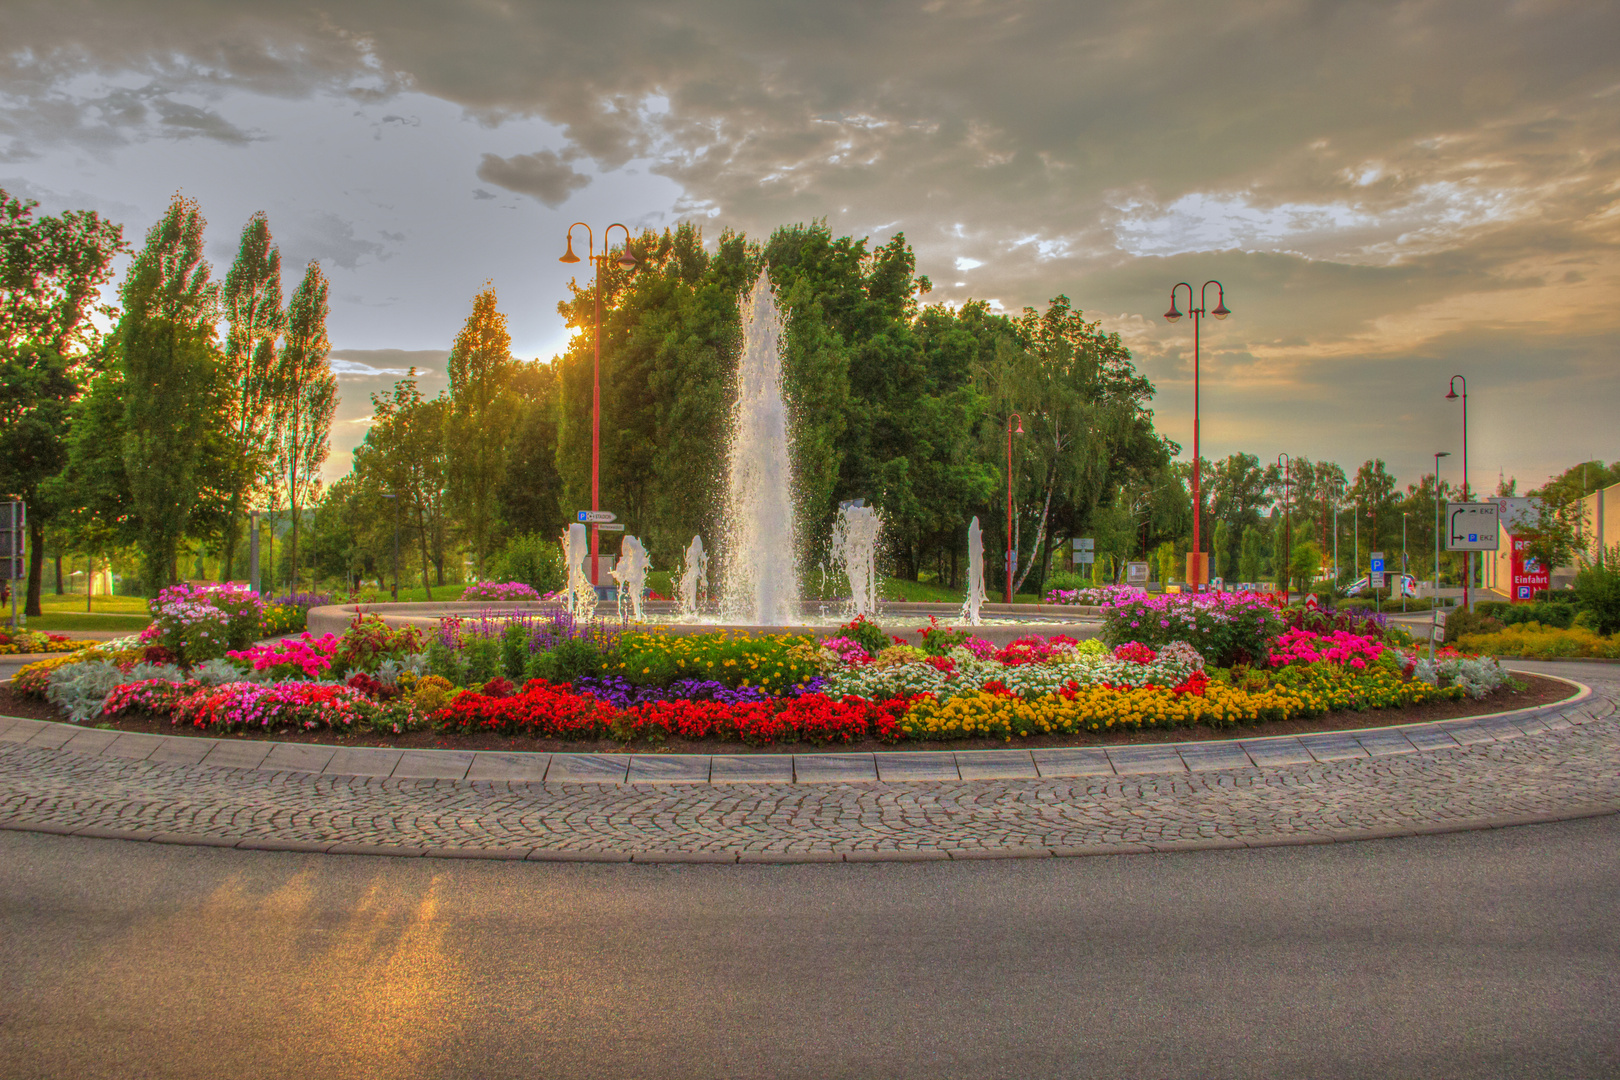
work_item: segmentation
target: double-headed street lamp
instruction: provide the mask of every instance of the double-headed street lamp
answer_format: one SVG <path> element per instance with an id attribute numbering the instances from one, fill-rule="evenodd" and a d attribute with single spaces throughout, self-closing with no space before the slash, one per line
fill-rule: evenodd
<path id="1" fill-rule="evenodd" d="M 1195 363 L 1193 454 L 1193 525 L 1192 552 L 1189 557 L 1187 580 L 1195 591 L 1201 591 L 1208 578 L 1208 559 L 1200 545 L 1200 507 L 1201 501 L 1200 468 L 1200 325 L 1207 308 L 1207 287 L 1214 283 L 1218 290 L 1217 306 L 1209 313 L 1217 319 L 1224 319 L 1230 312 L 1224 304 L 1224 287 L 1214 279 L 1205 282 L 1199 293 L 1199 305 L 1194 307 L 1192 286 L 1184 281 L 1172 287 L 1170 308 L 1163 316 L 1171 323 L 1178 321 L 1182 314 L 1176 307 L 1176 291 L 1184 287 L 1188 290 L 1189 306 L 1187 313 L 1194 317 Z"/>
<path id="2" fill-rule="evenodd" d="M 612 228 L 617 227 L 624 231 L 626 241 L 623 253 L 617 261 L 622 268 L 630 269 L 638 265 L 629 252 L 630 236 L 627 227 L 619 223 L 610 224 L 604 231 L 604 248 L 602 254 L 596 254 L 594 248 L 594 235 L 589 225 L 582 222 L 576 222 L 569 227 L 567 235 L 567 251 L 558 261 L 565 263 L 577 263 L 581 259 L 572 251 L 572 228 L 585 226 L 588 237 L 588 258 L 595 266 L 593 345 L 592 451 L 591 468 L 591 511 L 599 511 L 600 419 L 600 335 L 602 312 L 602 264 L 608 259 L 607 240 Z M 598 524 L 593 521 L 590 525 L 590 577 L 593 587 L 598 584 Z"/>
<path id="3" fill-rule="evenodd" d="M 1020 414 L 1015 412 L 1010 414 L 1007 420 L 1007 514 L 1004 603 L 1011 605 L 1013 596 L 1013 565 L 1016 554 L 1016 547 L 1013 537 L 1013 502 L 1012 439 L 1014 434 L 1024 435 Z M 1014 429 L 1014 420 L 1018 421 L 1016 431 Z"/>
<path id="4" fill-rule="evenodd" d="M 1463 484 L 1463 501 L 1468 502 L 1470 498 L 1468 474 L 1467 427 L 1467 389 L 1466 378 L 1461 375 L 1453 375 L 1448 388 L 1447 400 L 1461 400 L 1463 428 L 1462 446 Z M 1472 552 L 1468 551 L 1465 555 L 1464 609 L 1470 610 L 1470 591 L 1474 574 Z M 1462 385 L 1462 393 L 1458 395 L 1457 386 L 1460 381 Z"/>

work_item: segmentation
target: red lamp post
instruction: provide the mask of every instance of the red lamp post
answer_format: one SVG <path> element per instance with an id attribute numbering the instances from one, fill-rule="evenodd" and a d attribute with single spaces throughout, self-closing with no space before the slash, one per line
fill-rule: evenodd
<path id="1" fill-rule="evenodd" d="M 591 511 L 599 511 L 600 419 L 600 339 L 602 300 L 601 265 L 608 259 L 607 240 L 612 228 L 617 227 L 623 230 L 626 238 L 625 249 L 617 263 L 625 269 L 633 268 L 637 263 L 629 252 L 630 235 L 627 227 L 619 223 L 610 224 L 604 232 L 604 249 L 601 255 L 594 254 L 594 234 L 587 223 L 577 222 L 569 227 L 567 235 L 567 250 L 559 261 L 565 263 L 577 263 L 581 259 L 572 251 L 572 228 L 581 226 L 587 228 L 588 242 L 588 258 L 595 266 L 593 345 L 594 362 L 593 367 L 591 489 Z M 599 566 L 598 552 L 599 530 L 596 521 L 590 524 L 590 576 L 593 587 L 598 584 Z"/>
<path id="2" fill-rule="evenodd" d="M 1013 503 L 1012 438 L 1014 434 L 1023 435 L 1021 415 L 1015 412 L 1009 415 L 1007 422 L 1007 515 L 1005 565 L 1005 583 L 1004 602 L 1011 605 L 1013 596 L 1013 563 L 1016 551 L 1013 529 Z M 1014 429 L 1014 420 L 1018 421 L 1016 431 Z"/>
<path id="3" fill-rule="evenodd" d="M 1176 291 L 1184 287 L 1188 290 L 1189 306 L 1187 313 L 1194 317 L 1195 357 L 1194 427 L 1193 438 L 1193 525 L 1192 552 L 1189 557 L 1188 584 L 1196 591 L 1202 591 L 1208 577 L 1207 555 L 1203 553 L 1200 540 L 1201 479 L 1200 432 L 1200 327 L 1207 308 L 1207 287 L 1214 283 L 1218 290 L 1217 306 L 1207 313 L 1222 321 L 1231 313 L 1224 304 L 1224 287 L 1214 279 L 1204 282 L 1199 294 L 1199 305 L 1194 307 L 1192 286 L 1184 281 L 1172 287 L 1171 306 L 1164 316 L 1170 322 L 1177 322 L 1182 315 L 1176 306 Z"/>

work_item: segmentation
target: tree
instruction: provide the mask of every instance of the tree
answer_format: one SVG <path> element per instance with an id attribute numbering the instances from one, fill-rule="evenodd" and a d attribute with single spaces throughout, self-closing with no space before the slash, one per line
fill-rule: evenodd
<path id="1" fill-rule="evenodd" d="M 179 543 L 198 507 L 211 455 L 218 451 L 222 360 L 214 344 L 220 292 L 203 257 L 204 220 L 195 201 L 176 195 L 162 219 L 147 233 L 145 245 L 132 262 L 121 292 L 123 314 L 115 332 L 124 393 L 122 452 L 134 514 L 139 518 L 143 583 L 152 592 L 176 580 Z"/>
<path id="2" fill-rule="evenodd" d="M 336 405 L 336 383 L 328 358 L 330 347 L 325 325 L 328 312 L 328 286 L 318 262 L 312 261 L 288 305 L 284 343 L 277 359 L 275 382 L 281 411 L 277 419 L 278 471 L 287 478 L 287 500 L 291 513 L 290 564 L 293 575 L 292 586 L 296 591 L 298 567 L 297 550 L 303 506 L 319 493 L 319 473 L 329 451 L 330 428 Z"/>
<path id="3" fill-rule="evenodd" d="M 1240 545 L 1238 564 L 1238 576 L 1243 583 L 1255 584 L 1261 581 L 1264 570 L 1263 561 L 1263 551 L 1264 539 L 1262 529 L 1256 524 L 1244 528 Z"/>
<path id="4" fill-rule="evenodd" d="M 51 482 L 67 464 L 70 408 L 93 371 L 100 344 L 94 325 L 88 321 L 99 286 L 111 279 L 111 260 L 125 248 L 121 227 L 102 220 L 93 212 L 70 211 L 56 217 L 33 218 L 34 201 L 19 201 L 0 188 L 0 492 L 23 499 L 28 505 L 29 557 L 25 614 L 39 616 L 46 527 L 58 516 Z"/>
<path id="5" fill-rule="evenodd" d="M 450 385 L 450 410 L 447 427 L 449 494 L 465 529 L 481 576 L 490 549 L 496 494 L 505 470 L 505 442 L 516 407 L 507 387 L 515 367 L 505 317 L 498 309 L 494 288 L 488 286 L 474 298 L 473 309 L 452 347 L 447 366 Z"/>
<path id="6" fill-rule="evenodd" d="M 220 580 L 231 577 L 244 509 L 274 459 L 274 429 L 276 421 L 278 361 L 276 343 L 287 325 L 282 303 L 280 252 L 272 243 L 266 215 L 260 211 L 249 220 L 241 235 L 237 257 L 225 279 L 223 294 L 224 312 L 229 324 L 224 350 L 228 433 L 230 438 L 223 486 L 229 499 L 224 523 Z"/>
<path id="7" fill-rule="evenodd" d="M 371 487 L 392 494 L 397 502 L 396 511 L 413 524 L 418 540 L 426 598 L 432 599 L 430 576 L 430 543 L 434 524 L 442 513 L 445 469 L 443 418 L 442 402 L 426 402 L 419 392 L 413 367 L 406 379 L 396 382 L 390 396 L 372 395 L 374 421 L 360 447 L 355 450 L 355 472 Z"/>

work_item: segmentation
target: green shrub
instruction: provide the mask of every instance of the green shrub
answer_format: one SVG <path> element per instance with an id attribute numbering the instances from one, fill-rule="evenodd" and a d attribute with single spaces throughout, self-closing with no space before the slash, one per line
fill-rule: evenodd
<path id="1" fill-rule="evenodd" d="M 521 681 L 529 655 L 529 628 L 521 622 L 513 621 L 508 624 L 503 632 L 501 642 L 502 666 L 507 677 L 515 681 Z"/>
<path id="2" fill-rule="evenodd" d="M 1044 591 L 1059 590 L 1068 591 L 1094 587 L 1090 576 L 1077 572 L 1059 571 L 1052 574 L 1045 580 Z"/>
<path id="3" fill-rule="evenodd" d="M 1589 615 L 1595 631 L 1606 636 L 1620 632 L 1620 545 L 1613 545 L 1605 552 L 1601 552 L 1593 565 L 1580 571 L 1576 578 L 1574 591 L 1580 608 Z"/>
<path id="4" fill-rule="evenodd" d="M 1447 641 L 1455 641 L 1465 635 L 1495 634 L 1504 630 L 1504 624 L 1493 617 L 1477 612 L 1471 612 L 1466 609 L 1458 609 L 1448 616 L 1445 629 L 1445 637 Z"/>
<path id="5" fill-rule="evenodd" d="M 491 558 L 488 580 L 520 582 L 527 584 L 543 595 L 562 589 L 564 582 L 564 567 L 557 539 L 537 533 L 528 533 L 511 538 L 503 549 Z"/>
<path id="6" fill-rule="evenodd" d="M 503 670 L 502 639 L 490 637 L 469 637 L 463 641 L 461 650 L 467 686 L 480 686 L 501 674 Z"/>
<path id="7" fill-rule="evenodd" d="M 526 662 L 523 673 L 525 679 L 541 678 L 553 683 L 570 682 L 582 677 L 601 675 L 608 660 L 595 641 L 588 637 L 562 639 L 552 649 L 532 654 Z"/>

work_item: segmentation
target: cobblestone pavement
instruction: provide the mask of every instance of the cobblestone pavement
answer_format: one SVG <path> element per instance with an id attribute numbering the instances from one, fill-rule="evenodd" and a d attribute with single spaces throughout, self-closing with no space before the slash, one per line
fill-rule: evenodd
<path id="1" fill-rule="evenodd" d="M 1576 679 L 1594 690 L 1578 701 L 1502 717 L 1287 739 L 1095 749 L 887 755 L 790 755 L 686 760 L 671 756 L 406 753 L 132 735 L 0 719 L 0 828 L 260 849 L 457 857 L 719 862 L 1032 857 L 1324 842 L 1496 826 L 1613 812 L 1620 807 L 1620 667 L 1526 662 L 1522 668 Z"/>

